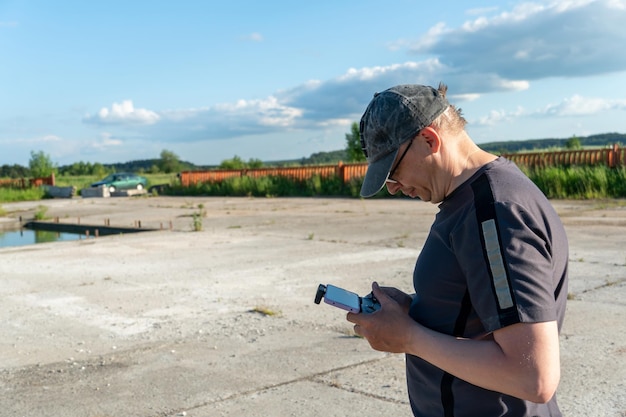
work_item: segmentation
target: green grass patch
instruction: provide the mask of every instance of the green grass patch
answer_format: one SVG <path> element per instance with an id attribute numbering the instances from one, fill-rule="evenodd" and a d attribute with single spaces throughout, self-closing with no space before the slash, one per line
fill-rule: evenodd
<path id="1" fill-rule="evenodd" d="M 41 188 L 29 188 L 25 189 L 11 188 L 0 187 L 0 203 L 4 203 L 26 201 L 35 201 L 42 200 L 45 196 L 45 191 Z"/>
<path id="2" fill-rule="evenodd" d="M 93 183 L 103 179 L 105 177 L 88 175 L 80 176 L 69 176 L 59 175 L 55 177 L 55 182 L 57 186 L 62 187 L 74 186 L 78 190 L 89 187 Z M 172 185 L 178 183 L 178 179 L 176 174 L 140 174 L 148 180 L 148 188 L 153 185 L 167 184 Z"/>
<path id="3" fill-rule="evenodd" d="M 39 221 L 44 220 L 48 217 L 47 216 L 48 207 L 47 207 L 43 205 L 39 205 L 37 208 L 36 212 L 34 214 L 34 218 Z"/>
<path id="4" fill-rule="evenodd" d="M 626 167 L 612 168 L 604 166 L 570 166 L 568 167 L 554 167 L 522 169 L 528 176 L 544 193 L 548 198 L 561 199 L 584 199 L 617 198 L 626 197 Z"/>
<path id="5" fill-rule="evenodd" d="M 282 311 L 263 305 L 259 305 L 250 310 L 248 312 L 260 314 L 264 316 L 273 317 L 281 317 L 282 315 Z"/>

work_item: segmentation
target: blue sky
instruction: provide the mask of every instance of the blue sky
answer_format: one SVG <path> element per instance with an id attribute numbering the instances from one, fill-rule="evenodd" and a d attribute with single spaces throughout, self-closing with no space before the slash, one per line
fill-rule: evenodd
<path id="1" fill-rule="evenodd" d="M 302 158 L 316 152 L 343 149 L 352 122 L 358 121 L 373 93 L 397 84 L 416 83 L 435 85 L 442 81 L 449 85 L 449 100 L 462 108 L 469 123 L 468 132 L 477 143 L 617 132 L 626 134 L 626 0 L 492 1 L 475 0 L 427 2 L 415 0 L 338 0 L 309 2 L 228 0 L 224 1 L 38 1 L 0 0 L 0 164 L 28 164 L 31 151 L 45 151 L 59 166 L 79 161 L 108 163 L 157 158 L 164 148 L 195 164 L 217 164 L 236 155 L 246 160 L 256 158 L 266 161 Z"/>

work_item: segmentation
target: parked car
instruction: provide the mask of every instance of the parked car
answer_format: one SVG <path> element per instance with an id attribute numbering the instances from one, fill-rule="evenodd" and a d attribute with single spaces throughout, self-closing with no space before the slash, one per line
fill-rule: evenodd
<path id="1" fill-rule="evenodd" d="M 147 180 L 146 178 L 133 173 L 123 173 L 115 173 L 108 176 L 102 180 L 91 184 L 91 187 L 95 187 L 106 186 L 111 193 L 121 190 L 126 190 L 131 189 L 142 190 L 146 188 L 147 184 Z"/>

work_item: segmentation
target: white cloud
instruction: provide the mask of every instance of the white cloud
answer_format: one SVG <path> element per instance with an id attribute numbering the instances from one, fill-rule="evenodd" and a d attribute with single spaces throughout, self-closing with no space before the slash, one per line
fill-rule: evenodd
<path id="1" fill-rule="evenodd" d="M 264 100 L 240 100 L 232 104 L 222 104 L 215 107 L 216 112 L 222 116 L 231 117 L 243 117 L 249 120 L 255 120 L 261 126 L 275 126 L 286 127 L 293 126 L 297 118 L 302 117 L 302 111 L 296 108 L 290 107 L 280 103 L 276 97 L 271 96 Z"/>
<path id="2" fill-rule="evenodd" d="M 107 149 L 113 147 L 118 147 L 124 144 L 122 140 L 114 137 L 110 132 L 104 132 L 99 135 L 100 136 L 98 140 L 91 143 L 91 147 L 100 150 Z"/>
<path id="3" fill-rule="evenodd" d="M 38 146 L 42 144 L 46 144 L 52 142 L 60 142 L 64 139 L 56 135 L 52 134 L 47 134 L 47 135 L 31 137 L 30 138 L 20 137 L 13 137 L 5 139 L 0 140 L 0 143 L 11 144 L 26 144 L 30 146 Z"/>
<path id="4" fill-rule="evenodd" d="M 41 141 L 44 142 L 59 142 L 62 140 L 59 136 L 50 134 L 52 135 L 47 135 L 42 138 Z"/>
<path id="5" fill-rule="evenodd" d="M 587 98 L 579 95 L 575 95 L 565 99 L 557 104 L 551 104 L 542 109 L 535 112 L 536 115 L 557 116 L 565 117 L 570 116 L 589 116 L 612 110 L 626 110 L 626 100 L 610 100 L 599 98 Z"/>
<path id="6" fill-rule="evenodd" d="M 556 104 L 550 104 L 540 109 L 533 111 L 528 111 L 520 106 L 515 111 L 497 110 L 492 110 L 486 115 L 475 120 L 470 121 L 470 125 L 481 126 L 494 126 L 505 123 L 508 123 L 520 118 L 568 117 L 577 117 L 592 116 L 613 110 L 622 111 L 626 110 L 626 99 L 616 100 L 610 100 L 606 99 L 585 97 L 578 95 L 573 95 L 572 97 L 566 98 Z"/>
<path id="7" fill-rule="evenodd" d="M 409 46 L 409 50 L 417 53 L 421 53 L 421 51 L 428 51 L 439 43 L 441 38 L 452 30 L 446 27 L 445 23 L 439 22 L 434 26 L 429 29 L 419 40 L 415 41 Z"/>
<path id="8" fill-rule="evenodd" d="M 441 81 L 450 87 L 450 98 L 453 103 L 475 100 L 484 95 L 496 92 L 514 92 L 528 90 L 533 80 L 551 77 L 587 76 L 626 69 L 626 54 L 615 53 L 626 41 L 626 32 L 621 21 L 626 21 L 626 0 L 572 0 L 552 3 L 525 3 L 498 14 L 495 9 L 485 9 L 479 13 L 494 13 L 489 17 L 476 13 L 477 18 L 456 28 L 449 28 L 443 23 L 436 24 L 419 40 L 411 44 L 411 51 L 428 56 L 420 61 L 349 69 L 344 73 L 327 80 L 310 80 L 260 99 L 236 101 L 197 108 L 161 110 L 135 109 L 131 100 L 116 103 L 82 119 L 87 123 L 122 127 L 138 135 L 162 141 L 190 142 L 241 136 L 264 135 L 348 125 L 359 118 L 373 93 L 397 84 L 412 83 L 436 85 Z M 548 106 L 540 111 L 528 112 L 521 108 L 511 111 L 495 110 L 473 122 L 478 125 L 491 126 L 523 117 L 547 115 L 559 116 L 592 114 L 608 109 L 623 108 L 623 102 L 574 96 L 558 104 Z M 248 40 L 262 40 L 261 34 L 254 34 Z M 118 145 L 112 135 L 110 146 Z"/>
<path id="9" fill-rule="evenodd" d="M 105 107 L 100 110 L 97 114 L 85 116 L 83 120 L 88 123 L 101 124 L 155 124 L 160 118 L 158 114 L 149 110 L 139 108 L 135 110 L 132 100 L 125 100 L 120 103 L 113 103 L 110 109 Z"/>
<path id="10" fill-rule="evenodd" d="M 348 126 L 359 117 L 374 93 L 398 84 L 413 83 L 436 85 L 441 81 L 463 87 L 451 91 L 456 102 L 476 99 L 482 93 L 497 91 L 520 91 L 528 88 L 528 82 L 503 79 L 495 74 L 460 73 L 444 65 L 436 59 L 430 59 L 420 62 L 406 62 L 402 64 L 348 69 L 345 73 L 327 81 L 311 80 L 287 90 L 280 91 L 264 99 L 244 100 L 199 108 L 154 111 L 134 108 L 131 101 L 125 101 L 120 104 L 114 103 L 111 108 L 103 108 L 97 114 L 86 116 L 83 122 L 104 125 L 115 125 L 133 130 L 140 135 L 154 138 L 158 140 L 191 142 L 201 140 L 230 138 L 242 135 L 257 135 L 307 129 L 323 129 L 340 126 Z"/>
<path id="11" fill-rule="evenodd" d="M 521 107 L 518 107 L 516 110 L 511 112 L 503 110 L 492 110 L 489 114 L 469 123 L 473 125 L 482 126 L 493 126 L 505 122 L 509 122 L 522 116 L 526 114 L 525 110 Z"/>
<path id="12" fill-rule="evenodd" d="M 481 16 L 456 28 L 447 28 L 439 23 L 409 48 L 411 53 L 436 55 L 442 63 L 462 72 L 493 72 L 506 79 L 523 79 L 530 80 L 558 76 L 586 76 L 626 70 L 626 54 L 618 53 L 626 42 L 626 32 L 623 25 L 626 20 L 626 0 L 573 0 L 548 3 L 524 3 L 492 17 Z"/>
<path id="13" fill-rule="evenodd" d="M 483 15 L 488 14 L 490 13 L 495 12 L 500 9 L 499 8 L 498 6 L 494 6 L 492 7 L 488 7 L 480 8 L 470 9 L 465 12 L 468 15 Z"/>

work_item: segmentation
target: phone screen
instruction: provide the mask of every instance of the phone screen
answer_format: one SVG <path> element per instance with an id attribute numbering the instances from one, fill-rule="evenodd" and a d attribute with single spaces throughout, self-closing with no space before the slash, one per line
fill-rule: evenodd
<path id="1" fill-rule="evenodd" d="M 324 296 L 324 301 L 328 304 L 338 307 L 351 312 L 358 313 L 361 311 L 360 304 L 360 299 L 357 294 L 332 285 L 327 285 L 326 292 Z"/>

